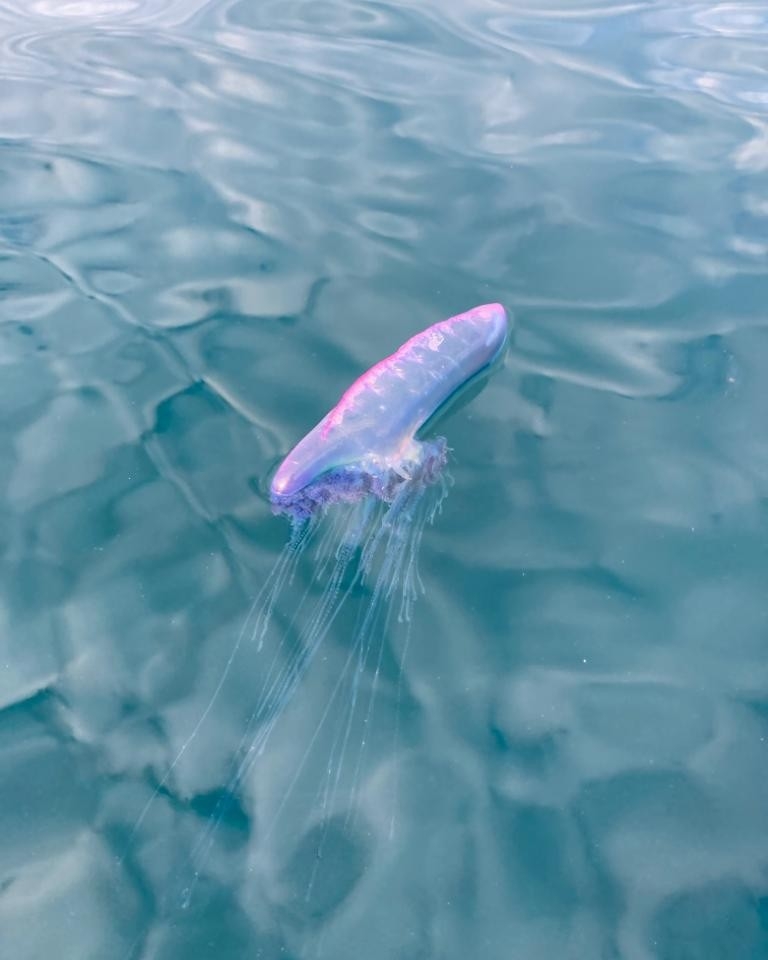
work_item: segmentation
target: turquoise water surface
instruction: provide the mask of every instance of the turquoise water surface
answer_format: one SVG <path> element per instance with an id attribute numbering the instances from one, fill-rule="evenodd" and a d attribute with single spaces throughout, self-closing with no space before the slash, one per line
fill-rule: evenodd
<path id="1" fill-rule="evenodd" d="M 765 3 L 448 0 L 0 0 L 0 959 L 35 960 L 760 960 L 768 957 L 768 9 Z M 361 662 L 354 639 L 372 599 L 371 585 L 340 584 L 350 592 L 296 690 L 267 721 L 254 712 L 272 663 L 280 673 L 301 648 L 339 530 L 307 550 L 282 589 L 261 639 L 252 639 L 246 615 L 282 554 L 290 527 L 268 507 L 269 473 L 357 375 L 426 325 L 479 303 L 498 300 L 515 316 L 511 353 L 484 391 L 440 426 L 450 443 L 453 487 L 419 549 L 424 590 L 408 623 L 381 617 Z M 247 752 L 270 723 L 264 749 Z"/>

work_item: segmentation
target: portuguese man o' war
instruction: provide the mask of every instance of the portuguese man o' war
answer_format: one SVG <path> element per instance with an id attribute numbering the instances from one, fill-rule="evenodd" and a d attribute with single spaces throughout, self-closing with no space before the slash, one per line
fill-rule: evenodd
<path id="1" fill-rule="evenodd" d="M 239 655 L 249 645 L 263 667 L 253 681 L 259 689 L 253 710 L 249 713 L 228 779 L 218 793 L 221 798 L 189 852 L 192 869 L 180 899 L 186 908 L 204 871 L 218 830 L 232 802 L 241 805 L 246 786 L 258 782 L 253 769 L 313 658 L 352 594 L 365 592 L 351 635 L 345 642 L 346 660 L 323 713 L 275 808 L 256 811 L 260 828 L 251 858 L 264 859 L 264 848 L 308 758 L 335 698 L 346 682 L 349 692 L 343 708 L 345 719 L 335 725 L 324 783 L 318 789 L 312 818 L 322 824 L 343 805 L 348 810 L 355 804 L 365 739 L 359 740 L 355 762 L 347 764 L 354 718 L 368 725 L 372 715 L 387 631 L 395 618 L 406 626 L 401 659 L 407 652 L 412 605 L 422 588 L 417 566 L 418 548 L 425 526 L 436 518 L 448 488 L 446 440 L 431 435 L 434 422 L 469 386 L 486 376 L 505 351 L 509 326 L 506 312 L 500 304 L 485 304 L 426 328 L 356 379 L 326 416 L 290 451 L 274 473 L 270 489 L 271 509 L 291 520 L 291 534 L 253 604 L 207 706 L 134 826 L 134 836 L 158 792 L 170 781 L 173 771 L 210 713 Z M 302 557 L 310 555 L 309 575 L 297 576 Z"/>
<path id="2" fill-rule="evenodd" d="M 506 344 L 508 325 L 506 312 L 500 304 L 487 304 L 435 324 L 408 340 L 397 351 L 368 370 L 347 390 L 330 412 L 299 442 L 280 465 L 271 483 L 271 500 L 277 508 L 298 517 L 310 514 L 318 505 L 345 500 L 357 500 L 371 493 L 390 503 L 404 484 L 432 481 L 445 463 L 445 441 L 417 441 L 416 434 L 457 392 L 494 363 Z"/>

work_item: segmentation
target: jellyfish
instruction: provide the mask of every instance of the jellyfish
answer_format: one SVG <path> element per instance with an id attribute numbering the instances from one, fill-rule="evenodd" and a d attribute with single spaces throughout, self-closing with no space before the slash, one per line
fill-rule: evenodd
<path id="1" fill-rule="evenodd" d="M 338 730 L 327 766 L 327 778 L 318 793 L 319 815 L 333 807 L 340 784 L 341 770 L 350 748 L 353 717 L 358 707 L 367 719 L 373 709 L 384 643 L 374 644 L 395 622 L 405 626 L 404 657 L 409 643 L 412 606 L 423 588 L 418 569 L 418 550 L 424 530 L 438 515 L 449 486 L 447 442 L 433 430 L 448 409 L 480 388 L 505 352 L 509 326 L 506 310 L 498 303 L 486 304 L 429 326 L 360 376 L 316 426 L 285 456 L 272 478 L 269 492 L 272 512 L 289 520 L 290 533 L 248 614 L 231 651 L 210 702 L 156 790 L 164 788 L 179 760 L 205 721 L 246 643 L 265 653 L 254 705 L 245 723 L 219 803 L 195 841 L 191 853 L 192 881 L 184 886 L 183 903 L 188 906 L 228 806 L 240 792 L 319 648 L 334 626 L 350 595 L 364 587 L 367 593 L 347 643 L 347 659 L 334 690 L 329 692 L 329 704 L 344 682 L 348 683 L 347 721 Z M 301 746 L 303 753 L 284 798 L 263 828 L 267 835 L 312 749 L 317 733 Z M 312 550 L 312 581 L 298 591 L 295 576 L 300 560 Z M 290 610 L 281 614 L 281 636 L 268 652 L 265 637 L 273 631 L 280 605 Z M 352 791 L 358 779 L 364 742 L 360 740 L 351 777 Z M 361 678 L 368 670 L 367 703 L 360 705 Z M 147 812 L 151 799 L 134 827 L 134 834 Z M 324 716 L 317 719 L 318 732 Z"/>
<path id="2" fill-rule="evenodd" d="M 436 481 L 446 460 L 445 439 L 425 440 L 418 437 L 458 392 L 490 368 L 500 355 L 507 340 L 508 320 L 501 304 L 487 304 L 435 324 L 411 338 L 393 354 L 376 364 L 354 382 L 332 409 L 286 456 L 272 479 L 270 494 L 274 507 L 297 520 L 305 519 L 329 503 L 356 502 L 370 494 L 391 505 Z"/>

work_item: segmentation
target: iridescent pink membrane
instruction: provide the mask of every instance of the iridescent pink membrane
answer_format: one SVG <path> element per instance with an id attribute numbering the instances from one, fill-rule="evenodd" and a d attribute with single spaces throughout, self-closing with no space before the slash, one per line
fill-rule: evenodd
<path id="1" fill-rule="evenodd" d="M 462 388 L 492 364 L 504 350 L 508 333 L 507 311 L 498 303 L 482 305 L 433 325 L 412 337 L 390 356 L 377 363 L 355 381 L 325 417 L 290 451 L 273 477 L 270 493 L 274 510 L 299 518 L 311 515 L 318 506 L 332 502 L 358 500 L 371 493 L 389 503 L 404 483 L 427 485 L 438 477 L 447 457 L 445 439 L 417 440 L 417 433 L 432 416 Z"/>

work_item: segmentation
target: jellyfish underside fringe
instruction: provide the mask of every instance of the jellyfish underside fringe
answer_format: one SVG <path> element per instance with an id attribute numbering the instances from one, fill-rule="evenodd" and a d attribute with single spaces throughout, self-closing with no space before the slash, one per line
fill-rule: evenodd
<path id="1" fill-rule="evenodd" d="M 301 490 L 290 496 L 273 495 L 272 500 L 273 513 L 288 515 L 294 525 L 294 531 L 318 511 L 334 503 L 358 501 L 367 496 L 371 495 L 387 503 L 392 503 L 404 483 L 418 488 L 428 486 L 436 481 L 445 465 L 447 456 L 447 445 L 444 438 L 439 437 L 414 443 L 418 458 L 399 461 L 380 470 L 366 463 L 345 465 L 326 471 Z"/>

